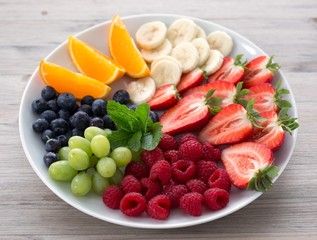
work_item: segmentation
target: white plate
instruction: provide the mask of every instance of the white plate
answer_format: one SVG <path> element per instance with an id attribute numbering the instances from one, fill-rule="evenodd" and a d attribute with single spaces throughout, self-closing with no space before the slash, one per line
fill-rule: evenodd
<path id="1" fill-rule="evenodd" d="M 39 75 L 37 68 L 30 79 L 24 92 L 20 107 L 19 122 L 20 136 L 25 153 L 30 163 L 34 170 L 40 178 L 55 194 L 68 203 L 79 210 L 97 218 L 113 223 L 132 227 L 145 228 L 171 228 L 184 227 L 203 223 L 218 219 L 234 212 L 249 204 L 261 195 L 259 192 L 240 190 L 233 188 L 230 194 L 230 203 L 223 209 L 215 212 L 205 211 L 201 217 L 191 217 L 177 210 L 173 210 L 168 220 L 160 221 L 151 219 L 145 215 L 140 217 L 134 218 L 124 216 L 119 210 L 111 210 L 104 205 L 100 197 L 92 193 L 85 197 L 76 197 L 70 192 L 70 183 L 62 183 L 54 181 L 49 177 L 47 168 L 43 162 L 42 158 L 45 151 L 39 135 L 34 132 L 31 127 L 33 122 L 37 116 L 31 112 L 31 103 L 35 98 L 40 97 L 40 92 L 44 85 Z M 191 18 L 208 33 L 215 30 L 222 30 L 231 35 L 234 41 L 234 48 L 231 56 L 243 53 L 246 58 L 250 60 L 259 55 L 267 55 L 260 48 L 242 36 L 231 30 L 211 22 L 199 19 Z M 77 37 L 94 46 L 101 51 L 109 55 L 107 44 L 107 38 L 110 21 L 92 27 L 78 34 Z M 126 17 L 122 18 L 133 37 L 138 28 L 143 23 L 155 20 L 160 20 L 169 25 L 175 20 L 184 16 L 158 14 L 154 15 L 142 15 Z M 281 174 L 289 161 L 293 151 L 297 134 L 297 130 L 296 129 L 291 137 L 288 133 L 283 146 L 275 155 L 276 158 L 275 163 L 279 168 Z M 46 57 L 46 60 L 66 67 L 70 69 L 75 70 L 67 51 L 67 45 L 65 41 Z M 275 75 L 273 84 L 279 79 L 283 80 L 283 87 L 291 90 L 285 76 L 280 72 Z M 297 116 L 296 104 L 292 92 L 286 98 L 292 103 L 293 107 L 289 113 L 293 116 Z M 126 79 L 119 81 L 112 86 L 115 93 L 115 89 L 124 87 Z"/>

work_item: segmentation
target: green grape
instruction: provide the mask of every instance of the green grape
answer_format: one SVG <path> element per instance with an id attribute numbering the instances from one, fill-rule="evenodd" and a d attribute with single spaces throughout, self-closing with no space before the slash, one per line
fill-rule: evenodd
<path id="1" fill-rule="evenodd" d="M 79 148 L 83 150 L 87 153 L 88 156 L 91 156 L 92 154 L 90 143 L 88 140 L 82 137 L 78 136 L 74 136 L 69 139 L 68 144 L 70 148 L 71 149 L 75 148 Z"/>
<path id="2" fill-rule="evenodd" d="M 78 171 L 71 167 L 71 166 L 67 160 L 61 160 L 51 164 L 48 170 L 51 178 L 57 181 L 65 181 L 70 182 L 76 175 Z"/>
<path id="3" fill-rule="evenodd" d="M 88 168 L 90 163 L 89 158 L 86 152 L 83 150 L 79 148 L 75 148 L 71 149 L 68 155 L 68 161 L 69 163 L 74 169 L 79 170 L 84 170 Z"/>
<path id="4" fill-rule="evenodd" d="M 92 177 L 92 188 L 96 194 L 97 193 L 98 195 L 102 195 L 105 189 L 110 186 L 109 180 L 108 179 L 103 177 L 97 172 L 96 171 Z"/>
<path id="5" fill-rule="evenodd" d="M 95 155 L 91 155 L 89 158 L 89 167 L 94 167 L 96 165 L 99 160 L 100 159 L 95 156 Z"/>
<path id="6" fill-rule="evenodd" d="M 91 141 L 91 149 L 94 155 L 100 158 L 104 157 L 108 155 L 110 151 L 110 143 L 108 139 L 105 136 L 101 135 L 96 135 Z"/>
<path id="7" fill-rule="evenodd" d="M 115 174 L 110 178 L 109 179 L 109 180 L 112 185 L 116 185 L 119 186 L 122 180 L 124 175 L 123 176 L 123 172 L 119 169 L 121 168 L 117 168 Z"/>
<path id="8" fill-rule="evenodd" d="M 110 178 L 111 177 L 115 174 L 116 170 L 116 165 L 113 159 L 108 157 L 102 157 L 98 162 L 96 166 L 97 172 L 102 176 L 106 178 Z"/>
<path id="9" fill-rule="evenodd" d="M 126 147 L 118 147 L 111 152 L 110 156 L 115 162 L 118 167 L 123 167 L 127 165 L 132 159 L 132 154 L 130 150 Z"/>
<path id="10" fill-rule="evenodd" d="M 106 135 L 108 135 L 106 131 L 100 128 L 93 126 L 89 126 L 91 127 L 86 128 L 84 132 L 84 135 L 87 140 L 91 141 L 93 138 L 94 137 L 98 135 L 102 135 L 106 137 L 108 136 Z"/>
<path id="11" fill-rule="evenodd" d="M 103 130 L 105 131 L 107 135 L 110 135 L 112 132 L 112 130 L 107 128 Z"/>
<path id="12" fill-rule="evenodd" d="M 90 175 L 84 172 L 80 172 L 74 177 L 71 183 L 71 190 L 74 195 L 79 196 L 85 196 L 90 190 L 92 186 L 92 180 Z"/>
<path id="13" fill-rule="evenodd" d="M 71 149 L 67 146 L 60 148 L 58 152 L 58 156 L 60 160 L 68 160 L 68 154 L 70 150 Z"/>
<path id="14" fill-rule="evenodd" d="M 91 176 L 93 176 L 95 174 L 96 170 L 94 167 L 91 167 L 87 169 L 86 172 L 88 174 Z"/>

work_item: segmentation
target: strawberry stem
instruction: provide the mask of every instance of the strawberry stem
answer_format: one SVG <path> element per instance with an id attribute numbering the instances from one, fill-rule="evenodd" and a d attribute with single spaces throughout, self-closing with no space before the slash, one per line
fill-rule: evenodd
<path id="1" fill-rule="evenodd" d="M 210 112 L 214 115 L 218 113 L 221 109 L 219 106 L 222 100 L 218 97 L 212 97 L 212 96 L 215 91 L 216 90 L 212 89 L 208 91 L 205 97 L 205 98 L 204 102 L 206 106 L 207 105 L 210 110 Z"/>
<path id="2" fill-rule="evenodd" d="M 255 190 L 259 192 L 264 192 L 270 190 L 272 187 L 272 179 L 276 177 L 278 174 L 279 168 L 273 165 L 269 165 L 263 169 L 258 170 L 255 174 L 251 179 L 247 187 L 247 190 Z"/>

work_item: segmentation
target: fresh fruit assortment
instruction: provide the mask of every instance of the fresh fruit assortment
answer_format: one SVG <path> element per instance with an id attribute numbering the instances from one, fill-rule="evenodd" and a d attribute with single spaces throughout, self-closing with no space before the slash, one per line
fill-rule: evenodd
<path id="1" fill-rule="evenodd" d="M 46 85 L 41 92 L 41 97 L 32 101 L 32 111 L 39 116 L 32 125 L 34 131 L 40 134 L 46 150 L 43 159 L 53 180 L 70 182 L 71 192 L 77 196 L 84 196 L 92 190 L 102 197 L 104 204 L 111 209 L 120 209 L 123 214 L 134 217 L 146 213 L 149 217 L 160 220 L 168 219 L 173 208 L 177 208 L 192 216 L 200 216 L 206 210 L 214 211 L 224 208 L 229 202 L 231 186 L 264 192 L 272 188 L 272 179 L 278 175 L 278 169 L 274 164 L 274 154 L 283 144 L 286 132 L 290 133 L 299 126 L 295 119 L 287 114 L 291 104 L 282 97 L 289 91 L 282 88 L 280 80 L 274 88 L 271 83 L 279 65 L 273 62 L 273 57 L 260 56 L 248 61 L 242 55 L 230 56 L 235 43 L 230 35 L 222 31 L 207 33 L 191 19 L 178 19 L 168 26 L 160 21 L 148 22 L 139 27 L 135 35 L 136 44 L 118 15 L 112 19 L 108 37 L 109 57 L 88 44 L 72 36 L 68 39 L 68 51 L 75 66 L 81 74 L 70 71 L 63 67 L 42 60 L 39 69 L 40 76 Z M 116 90 L 111 101 L 106 99 L 111 89 L 110 84 L 118 80 L 125 74 L 133 78 L 124 89 Z"/>

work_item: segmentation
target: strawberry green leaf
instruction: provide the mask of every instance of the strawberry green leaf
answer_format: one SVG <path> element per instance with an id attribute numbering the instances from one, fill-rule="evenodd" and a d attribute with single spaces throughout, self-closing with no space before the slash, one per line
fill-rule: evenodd
<path id="1" fill-rule="evenodd" d="M 279 64 L 275 63 L 273 63 L 273 60 L 274 56 L 271 56 L 266 66 L 266 68 L 272 72 L 275 72 L 279 70 L 280 68 Z"/>
<path id="2" fill-rule="evenodd" d="M 244 82 L 239 82 L 236 86 L 236 93 L 234 97 L 234 103 L 237 103 L 245 107 L 246 107 L 247 103 L 247 100 L 243 99 L 243 96 L 247 95 L 249 92 L 249 90 L 247 89 L 242 89 L 243 83 Z"/>
<path id="3" fill-rule="evenodd" d="M 243 54 L 238 54 L 240 55 L 237 55 L 234 61 L 234 65 L 243 67 L 246 71 L 247 69 L 246 64 L 247 66 L 247 61 L 246 59 L 243 63 L 241 60 L 243 56 Z"/>
<path id="4" fill-rule="evenodd" d="M 288 115 L 288 110 L 289 108 L 285 107 L 287 108 L 282 108 L 279 112 L 278 116 L 279 120 L 278 121 L 278 125 L 280 125 L 283 129 L 283 130 L 287 132 L 291 135 L 292 135 L 292 131 L 299 127 L 299 125 L 297 121 L 297 118 L 292 118 L 292 117 Z"/>
<path id="5" fill-rule="evenodd" d="M 278 175 L 278 171 L 279 171 L 278 167 L 271 165 L 270 165 L 262 169 L 255 173 L 255 175 L 251 178 L 247 187 L 248 190 L 255 190 L 259 192 L 264 192 L 270 190 L 272 187 L 272 180 Z"/>

